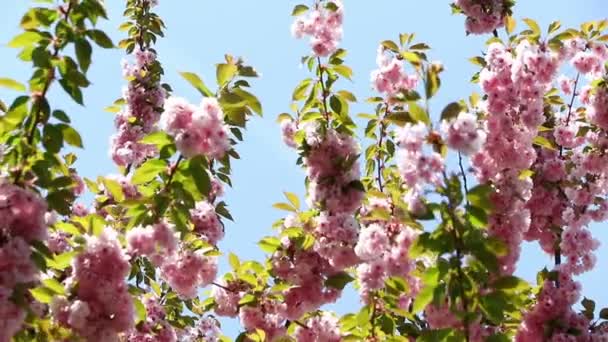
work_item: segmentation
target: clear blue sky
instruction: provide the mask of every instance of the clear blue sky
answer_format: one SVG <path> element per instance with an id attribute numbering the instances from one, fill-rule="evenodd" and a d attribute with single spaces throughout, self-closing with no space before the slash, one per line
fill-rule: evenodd
<path id="1" fill-rule="evenodd" d="M 297 1 L 273 0 L 258 1 L 244 0 L 218 1 L 201 0 L 161 1 L 157 11 L 167 24 L 166 37 L 160 40 L 157 49 L 166 72 L 165 81 L 171 84 L 176 94 L 198 103 L 199 95 L 178 75 L 178 71 L 192 71 L 198 73 L 212 86 L 215 75 L 214 64 L 222 60 L 224 52 L 243 57 L 262 73 L 262 78 L 254 82 L 254 92 L 260 96 L 266 117 L 253 119 L 245 136 L 245 142 L 237 147 L 242 159 L 234 163 L 233 189 L 227 192 L 226 198 L 236 222 L 227 224 L 226 236 L 220 247 L 225 252 L 235 251 L 241 258 L 262 260 L 263 254 L 255 244 L 263 236 L 272 234 L 271 225 L 281 214 L 270 206 L 283 199 L 282 190 L 304 194 L 303 173 L 295 164 L 296 154 L 281 143 L 280 132 L 275 120 L 277 114 L 288 110 L 293 87 L 309 74 L 299 64 L 300 57 L 308 52 L 307 42 L 292 39 L 289 30 L 292 20 L 290 13 Z M 482 52 L 484 39 L 464 36 L 463 17 L 450 15 L 449 1 L 378 0 L 372 1 L 346 0 L 345 37 L 342 46 L 350 51 L 346 62 L 355 70 L 354 82 L 342 86 L 353 91 L 360 100 L 372 95 L 368 73 L 375 68 L 375 54 L 378 43 L 385 39 L 396 39 L 399 32 L 416 32 L 419 39 L 433 46 L 431 56 L 443 62 L 447 70 L 442 75 L 443 87 L 431 104 L 434 118 L 445 104 L 467 96 L 478 87 L 467 83 L 475 69 L 466 59 Z M 113 115 L 102 110 L 120 96 L 125 80 L 121 78 L 120 62 L 124 51 L 96 49 L 88 77 L 94 83 L 84 92 L 86 107 L 77 106 L 69 101 L 57 85 L 51 91 L 51 107 L 67 110 L 83 137 L 86 150 L 77 151 L 79 156 L 78 167 L 82 175 L 90 178 L 115 172 L 115 168 L 108 156 L 109 137 L 113 132 Z M 516 19 L 527 17 L 537 19 L 544 28 L 553 20 L 560 20 L 567 26 L 574 26 L 584 21 L 599 19 L 608 12 L 607 0 L 519 0 L 515 10 Z M 4 0 L 0 17 L 0 76 L 25 81 L 30 75 L 30 67 L 14 59 L 17 51 L 6 47 L 6 43 L 19 31 L 18 24 L 20 18 L 32 1 Z M 598 307 L 608 306 L 608 295 L 600 282 L 608 279 L 600 274 L 608 269 L 608 250 L 603 247 L 598 253 L 598 264 L 595 270 L 581 277 L 586 295 L 596 300 Z M 519 274 L 532 281 L 537 271 L 552 262 L 533 245 L 524 249 Z M 122 21 L 124 1 L 108 0 L 109 21 L 99 24 L 117 43 L 124 35 L 116 29 Z M 334 307 L 341 312 L 357 309 L 358 296 L 351 294 Z M 608 244 L 608 232 L 605 224 L 593 226 L 593 232 L 604 244 Z M 239 328 L 235 322 L 225 322 L 223 331 L 230 336 L 236 336 Z M 352 114 L 372 111 L 371 107 L 363 103 L 352 106 Z M 0 89 L 0 98 L 8 102 L 16 94 Z M 226 258 L 222 256 L 222 268 L 227 271 Z"/>

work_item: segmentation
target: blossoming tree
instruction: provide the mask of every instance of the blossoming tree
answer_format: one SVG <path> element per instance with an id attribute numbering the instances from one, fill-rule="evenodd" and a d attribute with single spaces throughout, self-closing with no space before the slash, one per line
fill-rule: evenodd
<path id="1" fill-rule="evenodd" d="M 340 81 L 354 77 L 341 43 L 345 4 L 338 0 L 320 0 L 294 7 L 293 36 L 310 41 L 310 54 L 301 60 L 311 74 L 294 88 L 290 113 L 279 114 L 284 143 L 292 148 L 306 174 L 306 199 L 286 191 L 286 201 L 273 206 L 289 213 L 274 224 L 276 235 L 263 238 L 258 245 L 268 255 L 265 261 L 242 260 L 229 253 L 230 273 L 218 275 L 219 242 L 224 236 L 224 221 L 232 218 L 223 199 L 223 187 L 231 184 L 231 160 L 240 158 L 234 147 L 243 141 L 247 122 L 263 110 L 247 79 L 259 75 L 241 59 L 227 54 L 216 70 L 217 87 L 213 91 L 193 72 L 180 73 L 200 94 L 200 99 L 184 99 L 163 81 L 164 69 L 154 47 L 166 27 L 154 10 L 155 0 L 127 0 L 121 30 L 127 36 L 116 44 L 129 55 L 122 65 L 126 85 L 120 97 L 105 110 L 115 113 L 115 133 L 111 138 L 111 157 L 119 172 L 83 180 L 74 167 L 77 155 L 62 152 L 65 146 L 82 147 L 82 140 L 66 112 L 54 106 L 48 90 L 59 85 L 77 104 L 82 104 L 94 47 L 113 48 L 115 43 L 95 25 L 107 17 L 102 0 L 62 0 L 58 6 L 51 1 L 38 1 L 19 21 L 23 31 L 9 43 L 34 70 L 27 84 L 0 77 L 0 85 L 22 93 L 9 104 L 0 101 L 1 171 L 0 200 L 0 341 L 227 341 L 215 316 L 238 317 L 243 329 L 236 341 L 608 341 L 608 309 L 598 309 L 592 300 L 584 298 L 577 276 L 594 268 L 597 243 L 588 224 L 608 219 L 608 20 L 598 21 L 563 30 L 557 21 L 544 32 L 533 19 L 524 19 L 526 28 L 518 33 L 512 14 L 514 0 L 456 0 L 451 9 L 464 15 L 466 33 L 490 35 L 483 55 L 470 58 L 480 69 L 471 79 L 481 89 L 432 113 L 429 105 L 441 87 L 442 64 L 429 58 L 431 48 L 409 33 L 381 42 L 376 53 L 377 69 L 370 74 L 373 91 L 367 101 L 369 112 L 357 116 L 367 123 L 363 131 L 357 127 L 349 106 L 358 99 Z M 540 270 L 535 284 L 514 276 L 523 240 L 533 241 L 556 261 L 553 268 Z M 359 291 L 361 306 L 341 316 L 324 310 L 326 305 L 338 300 L 349 283 Z M 94 196 L 93 204 L 78 201 L 86 191 Z M 367 138 L 361 147 L 356 136 Z"/>

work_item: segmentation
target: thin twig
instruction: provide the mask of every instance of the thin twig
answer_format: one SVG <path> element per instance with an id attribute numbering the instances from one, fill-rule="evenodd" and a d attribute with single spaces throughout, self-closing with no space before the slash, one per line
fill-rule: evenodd
<path id="1" fill-rule="evenodd" d="M 323 102 L 322 100 L 322 103 L 324 112 L 324 116 L 327 122 L 327 123 L 329 127 L 329 113 L 327 105 L 327 90 L 326 90 L 323 78 L 324 70 L 321 61 L 320 57 L 317 57 L 318 66 L 319 72 L 319 81 L 321 85 Z"/>
<path id="2" fill-rule="evenodd" d="M 459 166 L 461 174 L 463 180 L 463 184 L 465 192 L 465 197 L 467 206 L 470 204 L 467 196 L 469 192 L 467 179 L 465 169 L 464 171 L 462 154 L 459 152 L 458 151 L 459 165 Z"/>

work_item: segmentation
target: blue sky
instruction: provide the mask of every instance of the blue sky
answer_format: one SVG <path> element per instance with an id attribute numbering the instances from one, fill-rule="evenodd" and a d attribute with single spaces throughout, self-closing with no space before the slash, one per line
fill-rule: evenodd
<path id="1" fill-rule="evenodd" d="M 302 79 L 308 77 L 307 71 L 299 65 L 300 57 L 308 53 L 308 44 L 290 37 L 291 11 L 297 1 L 273 0 L 258 1 L 244 0 L 218 1 L 200 0 L 162 1 L 157 10 L 167 25 L 166 36 L 156 47 L 166 72 L 165 79 L 174 89 L 174 93 L 196 103 L 200 101 L 199 94 L 177 75 L 179 71 L 195 71 L 211 86 L 215 77 L 215 64 L 223 59 L 224 53 L 242 56 L 262 73 L 262 78 L 253 82 L 253 91 L 261 98 L 266 117 L 253 119 L 238 150 L 243 159 L 234 163 L 233 190 L 227 191 L 226 198 L 236 222 L 227 224 L 226 236 L 220 247 L 225 252 L 235 252 L 243 259 L 262 260 L 263 254 L 255 244 L 263 236 L 272 234 L 271 224 L 283 215 L 270 206 L 283 199 L 282 190 L 304 194 L 303 173 L 295 164 L 296 154 L 281 143 L 280 130 L 274 119 L 278 113 L 288 111 L 293 87 Z M 373 95 L 369 82 L 369 72 L 375 68 L 375 55 L 378 42 L 387 39 L 397 39 L 399 32 L 416 32 L 418 40 L 427 42 L 433 49 L 430 56 L 444 63 L 446 70 L 442 75 L 443 85 L 438 96 L 431 102 L 434 118 L 447 103 L 467 96 L 478 87 L 467 83 L 476 67 L 467 62 L 468 58 L 481 53 L 485 39 L 477 37 L 464 37 L 463 17 L 450 15 L 449 1 L 378 0 L 372 1 L 346 0 L 345 35 L 342 46 L 350 52 L 346 60 L 355 72 L 353 83 L 342 83 L 343 88 L 351 90 L 361 100 Z M 57 85 L 50 91 L 52 107 L 67 110 L 82 135 L 86 149 L 78 151 L 79 160 L 77 165 L 82 175 L 91 178 L 117 172 L 108 155 L 109 136 L 113 133 L 113 116 L 102 109 L 119 97 L 125 81 L 121 76 L 120 63 L 124 51 L 96 49 L 88 77 L 93 83 L 85 92 L 85 107 L 74 105 Z M 515 18 L 533 17 L 545 28 L 552 20 L 560 20 L 566 26 L 574 26 L 584 21 L 600 19 L 599 15 L 607 13 L 608 5 L 605 0 L 520 0 L 515 8 Z M 31 72 L 29 66 L 15 60 L 17 51 L 6 47 L 6 43 L 19 32 L 18 21 L 32 1 L 5 0 L 0 16 L 0 76 L 26 81 Z M 586 295 L 596 300 L 598 307 L 608 306 L 608 296 L 600 281 L 607 279 L 599 272 L 608 269 L 608 251 L 604 248 L 597 253 L 598 264 L 595 270 L 580 277 Z M 532 280 L 539 269 L 553 261 L 539 252 L 537 245 L 525 246 L 520 263 L 519 275 Z M 116 29 L 120 24 L 124 1 L 108 0 L 109 21 L 99 24 L 117 43 L 124 35 Z M 348 297 L 333 307 L 342 312 L 355 309 L 359 302 L 356 294 L 349 292 Z M 592 226 L 593 232 L 604 244 L 608 243 L 608 232 L 605 224 Z M 224 333 L 235 337 L 239 328 L 235 322 L 224 322 Z M 372 108 L 364 103 L 351 106 L 352 115 L 362 112 L 370 112 Z M 0 89 L 0 98 L 9 103 L 16 94 Z M 224 256 L 221 267 L 227 270 Z"/>

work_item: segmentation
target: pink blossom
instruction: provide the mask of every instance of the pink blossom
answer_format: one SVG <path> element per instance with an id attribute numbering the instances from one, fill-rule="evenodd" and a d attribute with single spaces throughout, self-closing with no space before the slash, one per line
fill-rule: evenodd
<path id="1" fill-rule="evenodd" d="M 450 148 L 457 150 L 466 155 L 471 155 L 480 150 L 486 139 L 486 133 L 478 127 L 477 121 L 475 116 L 469 113 L 461 112 L 455 119 L 449 122 L 444 121 L 442 124 L 442 129 L 447 138 L 447 143 Z"/>
<path id="2" fill-rule="evenodd" d="M 197 290 L 202 287 L 209 285 L 214 280 L 217 273 L 217 262 L 215 257 L 205 257 L 201 251 L 194 252 L 187 250 L 181 250 L 167 259 L 166 259 L 161 267 L 161 276 L 178 294 L 182 298 L 190 299 L 197 297 Z"/>
<path id="3" fill-rule="evenodd" d="M 297 18 L 292 25 L 291 29 L 293 36 L 299 39 L 309 35 L 310 43 L 313 52 L 316 56 L 323 57 L 328 56 L 337 50 L 339 44 L 342 38 L 343 5 L 341 0 L 333 0 L 332 3 L 338 8 L 334 10 L 319 3 L 316 4 L 315 8 L 306 14 Z"/>

